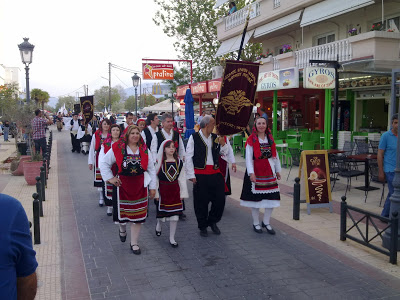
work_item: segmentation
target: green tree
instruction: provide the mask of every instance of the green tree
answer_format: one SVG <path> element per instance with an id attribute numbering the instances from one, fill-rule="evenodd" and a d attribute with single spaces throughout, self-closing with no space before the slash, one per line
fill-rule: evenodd
<path id="1" fill-rule="evenodd" d="M 181 59 L 193 60 L 193 76 L 194 82 L 206 80 L 211 78 L 211 68 L 220 64 L 220 59 L 215 57 L 215 55 L 221 43 L 217 39 L 217 30 L 214 23 L 226 14 L 226 8 L 223 6 L 218 9 L 212 9 L 215 4 L 215 0 L 177 0 L 173 1 L 165 0 L 154 0 L 159 7 L 153 19 L 156 25 L 163 27 L 164 33 L 171 37 L 175 37 L 177 41 L 174 46 Z M 256 56 L 262 51 L 261 44 L 248 45 L 245 48 L 240 60 L 254 61 Z M 236 2 L 238 10 L 255 0 L 238 0 Z M 235 58 L 236 54 L 228 54 L 227 58 Z"/>
<path id="2" fill-rule="evenodd" d="M 104 110 L 105 104 L 107 107 L 110 105 L 109 100 L 109 88 L 108 86 L 104 86 L 94 92 L 94 104 L 96 111 L 100 111 Z M 116 89 L 115 87 L 111 89 L 111 106 L 112 106 L 120 101 L 121 97 L 119 93 L 117 87 Z"/>
<path id="3" fill-rule="evenodd" d="M 65 96 L 63 97 L 59 97 L 58 101 L 56 105 L 55 110 L 57 111 L 62 107 L 63 107 L 65 103 L 65 109 L 73 111 L 74 105 L 75 104 L 77 103 L 75 97 L 71 96 Z"/>
<path id="4" fill-rule="evenodd" d="M 184 68 L 178 69 L 174 67 L 174 79 L 172 80 L 166 80 L 162 82 L 168 84 L 169 84 L 171 88 L 172 93 L 176 93 L 177 87 L 178 86 L 184 85 L 190 83 L 190 73 L 188 69 Z"/>
<path id="5" fill-rule="evenodd" d="M 50 97 L 49 93 L 40 89 L 32 89 L 31 92 L 31 99 L 35 100 L 36 105 L 41 107 L 43 111 L 45 103 L 48 103 Z"/>
<path id="6" fill-rule="evenodd" d="M 18 105 L 18 88 L 16 84 L 6 84 L 8 85 L 4 85 L 0 86 L 0 112 L 1 116 L 8 116 L 9 118 L 9 112 L 14 110 Z"/>
<path id="7" fill-rule="evenodd" d="M 135 109 L 135 96 L 131 95 L 133 96 L 129 96 L 125 102 L 124 105 L 125 110 L 132 111 L 136 110 Z"/>

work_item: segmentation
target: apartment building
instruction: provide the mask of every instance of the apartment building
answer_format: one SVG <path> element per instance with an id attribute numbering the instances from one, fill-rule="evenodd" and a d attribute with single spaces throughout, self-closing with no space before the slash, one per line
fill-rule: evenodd
<path id="1" fill-rule="evenodd" d="M 1 64 L 0 65 L 0 86 L 7 84 L 16 84 L 18 87 L 19 94 L 23 94 L 25 88 L 23 80 L 24 79 L 21 73 L 21 69 L 18 67 L 7 67 Z"/>
<path id="2" fill-rule="evenodd" d="M 302 69 L 310 65 L 309 60 L 338 60 L 341 65 L 339 72 L 340 78 L 339 111 L 338 118 L 339 130 L 347 130 L 384 131 L 388 129 L 391 111 L 398 111 L 390 103 L 391 69 L 400 68 L 400 32 L 400 0 L 375 1 L 371 0 L 258 0 L 233 14 L 222 18 L 216 22 L 218 38 L 221 44 L 216 56 L 221 56 L 238 49 L 246 17 L 250 16 L 245 43 L 262 43 L 263 55 L 270 53 L 268 57 L 261 59 L 260 73 L 268 71 L 297 67 L 302 78 Z M 280 116 L 286 113 L 289 127 L 305 127 L 311 129 L 322 129 L 324 116 L 325 94 L 323 90 L 304 89 L 301 83 L 299 89 L 278 90 L 278 107 Z M 257 102 L 272 112 L 272 91 L 257 92 Z"/>

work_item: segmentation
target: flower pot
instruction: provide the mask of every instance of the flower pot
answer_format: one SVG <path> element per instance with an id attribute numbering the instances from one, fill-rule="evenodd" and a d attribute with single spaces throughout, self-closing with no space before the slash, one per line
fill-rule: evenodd
<path id="1" fill-rule="evenodd" d="M 22 155 L 27 155 L 27 143 L 25 142 L 18 142 L 17 145 L 18 148 L 18 152 Z"/>
<path id="2" fill-rule="evenodd" d="M 31 159 L 31 156 L 25 155 L 23 156 L 21 156 L 20 159 L 18 167 L 13 173 L 12 171 L 12 175 L 17 176 L 22 176 L 24 174 L 23 169 L 24 161 L 27 161 Z"/>
<path id="3" fill-rule="evenodd" d="M 24 161 L 23 163 L 23 167 L 24 177 L 28 185 L 35 185 L 36 183 L 36 177 L 40 176 L 40 167 L 42 166 L 42 162 L 41 161 L 37 161 L 31 162 L 33 161 Z"/>

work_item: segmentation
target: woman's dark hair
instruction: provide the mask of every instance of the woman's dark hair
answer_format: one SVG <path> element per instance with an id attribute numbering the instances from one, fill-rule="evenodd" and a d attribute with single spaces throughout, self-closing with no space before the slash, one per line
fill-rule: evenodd
<path id="1" fill-rule="evenodd" d="M 164 160 L 166 160 L 165 148 L 169 147 L 172 144 L 174 144 L 174 147 L 175 145 L 173 141 L 171 140 L 169 141 L 167 141 L 164 146 L 163 159 Z M 174 151 L 173 157 L 174 157 L 176 161 L 178 161 L 178 157 L 177 150 L 175 147 L 175 152 Z"/>
<path id="2" fill-rule="evenodd" d="M 105 122 L 109 125 L 111 126 L 111 121 L 108 119 L 104 118 L 101 122 L 100 125 L 100 129 L 103 130 L 102 128 L 103 122 Z"/>

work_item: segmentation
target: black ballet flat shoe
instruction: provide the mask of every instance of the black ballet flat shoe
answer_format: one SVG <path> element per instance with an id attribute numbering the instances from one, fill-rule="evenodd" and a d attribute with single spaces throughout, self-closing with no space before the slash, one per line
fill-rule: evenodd
<path id="1" fill-rule="evenodd" d="M 75 152 L 75 149 L 70 150 L 73 152 Z"/>
<path id="2" fill-rule="evenodd" d="M 275 230 L 271 227 L 271 229 L 269 229 L 268 230 L 267 225 L 265 225 L 262 221 L 262 227 L 264 227 L 267 231 L 269 234 L 274 235 L 276 234 Z"/>
<path id="3" fill-rule="evenodd" d="M 205 229 L 201 229 L 200 231 L 200 235 L 203 237 L 208 237 L 208 232 L 206 228 Z"/>
<path id="4" fill-rule="evenodd" d="M 136 246 L 140 247 L 136 244 L 132 245 L 131 243 L 130 247 L 132 251 L 135 255 L 140 255 L 141 253 L 141 249 L 139 248 L 135 250 L 134 251 L 133 247 Z"/>
<path id="5" fill-rule="evenodd" d="M 173 248 L 177 248 L 178 247 L 178 243 L 176 242 L 174 243 L 170 243 L 171 247 Z"/>
<path id="6" fill-rule="evenodd" d="M 214 223 L 210 225 L 210 227 L 214 234 L 219 235 L 221 234 L 221 232 L 219 228 L 217 227 L 216 223 Z"/>
<path id="7" fill-rule="evenodd" d="M 184 221 L 186 221 L 186 215 L 182 213 L 183 214 L 179 215 L 179 220 Z"/>
<path id="8" fill-rule="evenodd" d="M 107 216 L 112 216 L 112 213 L 107 213 Z"/>
<path id="9" fill-rule="evenodd" d="M 103 203 L 99 203 L 99 207 L 103 207 L 105 205 Z"/>
<path id="10" fill-rule="evenodd" d="M 261 228 L 259 229 L 256 228 L 257 225 L 253 225 L 253 228 L 256 233 L 262 233 L 262 229 Z"/>
<path id="11" fill-rule="evenodd" d="M 119 231 L 119 235 L 120 239 L 121 242 L 125 242 L 126 241 L 126 237 L 127 237 L 126 231 L 124 232 Z M 125 233 L 125 236 L 121 235 L 121 234 Z"/>
<path id="12" fill-rule="evenodd" d="M 163 231 L 157 231 L 157 229 L 155 229 L 156 236 L 161 236 L 162 232 Z"/>

